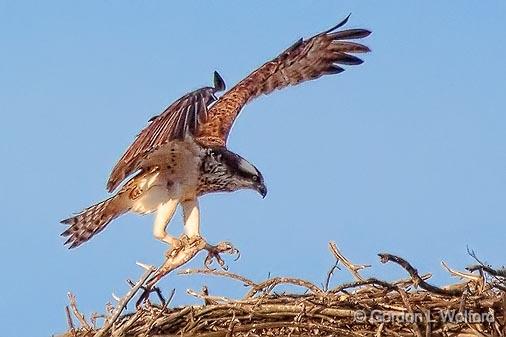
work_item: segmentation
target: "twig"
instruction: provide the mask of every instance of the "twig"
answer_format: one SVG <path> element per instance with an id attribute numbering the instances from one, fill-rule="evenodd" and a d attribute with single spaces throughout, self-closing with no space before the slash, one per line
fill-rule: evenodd
<path id="1" fill-rule="evenodd" d="M 103 327 L 93 336 L 95 337 L 100 337 L 107 333 L 112 326 L 118 318 L 127 305 L 128 303 L 137 292 L 144 284 L 155 270 L 155 268 L 151 266 L 147 266 L 139 263 L 137 264 L 145 269 L 145 271 L 141 278 L 127 293 L 117 304 L 113 312 L 111 317 L 105 322 Z"/>
<path id="2" fill-rule="evenodd" d="M 475 336 L 480 337 L 492 337 L 488 335 L 486 335 L 477 330 L 474 326 L 474 324 L 470 324 L 466 322 L 466 325 L 474 332 Z"/>
<path id="3" fill-rule="evenodd" d="M 503 327 L 502 332 L 505 337 L 506 335 L 506 290 L 502 295 L 502 304 L 503 322 Z"/>
<path id="4" fill-rule="evenodd" d="M 381 322 L 380 325 L 379 325 L 375 335 L 375 337 L 380 337 L 382 336 L 382 332 L 385 324 L 384 322 Z"/>
<path id="5" fill-rule="evenodd" d="M 461 272 L 450 268 L 445 261 L 441 261 L 442 266 L 453 276 L 458 277 L 463 279 L 467 279 L 471 281 L 478 282 L 480 282 L 482 278 L 480 275 L 477 275 L 469 273 Z"/>
<path id="6" fill-rule="evenodd" d="M 159 267 L 155 274 L 147 283 L 147 288 L 151 289 L 160 279 L 166 275 L 192 259 L 196 256 L 196 254 L 203 250 L 208 250 L 209 253 L 205 260 L 204 264 L 208 267 L 213 260 L 216 259 L 221 267 L 224 268 L 224 262 L 219 255 L 221 253 L 227 253 L 234 254 L 238 252 L 229 242 L 221 242 L 215 246 L 209 244 L 201 237 L 197 237 L 192 239 L 188 239 L 184 235 L 179 239 L 185 242 L 183 246 L 177 249 L 172 249 L 167 252 L 167 257 L 163 265 Z"/>
<path id="7" fill-rule="evenodd" d="M 97 319 L 100 318 L 104 318 L 106 317 L 102 314 L 96 313 L 98 312 L 93 312 L 90 317 L 90 321 L 91 321 L 93 326 L 93 330 L 95 330 L 97 327 Z"/>
<path id="8" fill-rule="evenodd" d="M 411 278 L 399 280 L 394 282 L 393 284 L 397 286 L 405 288 L 414 284 L 413 279 L 410 277 Z M 432 274 L 431 273 L 427 273 L 419 276 L 425 281 L 431 278 L 432 276 Z"/>
<path id="9" fill-rule="evenodd" d="M 291 284 L 307 288 L 308 289 L 317 294 L 319 293 L 323 293 L 323 291 L 311 282 L 300 279 L 294 278 L 280 277 L 276 277 L 267 280 L 252 287 L 252 289 L 246 294 L 245 298 L 251 298 L 261 291 L 267 288 L 271 289 L 280 284 Z"/>
<path id="10" fill-rule="evenodd" d="M 118 302 L 122 299 L 114 293 L 112 293 L 111 296 L 116 302 Z"/>
<path id="11" fill-rule="evenodd" d="M 430 292 L 441 295 L 452 296 L 460 296 L 464 290 L 458 289 L 443 289 L 429 284 L 422 279 L 419 275 L 416 269 L 404 259 L 394 255 L 383 253 L 377 254 L 380 258 L 382 263 L 386 263 L 389 261 L 394 262 L 398 264 L 402 267 L 409 273 L 412 278 L 415 285 L 419 286 L 423 289 Z"/>
<path id="12" fill-rule="evenodd" d="M 466 248 L 468 255 L 472 257 L 479 265 L 483 266 L 487 265 L 485 263 L 480 260 L 477 256 L 477 255 L 474 250 L 472 250 L 468 245 Z"/>
<path id="13" fill-rule="evenodd" d="M 70 312 L 68 304 L 65 308 L 67 323 L 69 330 L 74 336 L 75 334 L 75 328 Z"/>
<path id="14" fill-rule="evenodd" d="M 433 336 L 432 331 L 432 323 L 430 319 L 430 310 L 425 309 L 424 312 L 425 317 L 427 318 L 425 322 L 425 337 L 429 337 Z"/>
<path id="15" fill-rule="evenodd" d="M 340 336 L 350 336 L 351 334 L 347 333 L 341 329 L 331 326 L 324 325 L 316 323 L 305 323 L 287 322 L 280 321 L 276 322 L 270 322 L 251 324 L 246 324 L 235 328 L 233 332 L 248 332 L 252 330 L 270 329 L 275 328 L 288 327 L 292 327 L 308 329 L 313 329 L 317 328 L 323 331 L 331 332 L 335 335 Z M 228 330 L 224 330 L 222 331 L 211 332 L 199 334 L 199 336 L 204 337 L 226 337 Z"/>
<path id="16" fill-rule="evenodd" d="M 330 281 L 336 269 L 341 269 L 338 267 L 339 261 L 337 258 L 334 264 L 329 270 L 327 273 L 326 279 L 324 284 L 323 285 L 323 289 L 326 293 L 327 292 L 329 287 Z"/>
<path id="17" fill-rule="evenodd" d="M 166 302 L 164 297 L 160 288 L 156 286 L 153 286 L 152 289 L 149 289 L 145 286 L 140 287 L 145 291 L 148 291 L 149 293 L 154 292 L 156 293 L 162 305 L 165 305 Z M 135 286 L 135 283 L 129 279 L 128 278 L 127 282 L 131 288 Z M 136 306 L 137 308 L 140 304 L 139 300 L 136 304 Z"/>
<path id="18" fill-rule="evenodd" d="M 341 285 L 336 287 L 329 291 L 331 293 L 337 293 L 342 291 L 346 289 L 353 288 L 361 286 L 373 284 L 381 286 L 388 289 L 397 289 L 397 286 L 394 285 L 384 281 L 379 280 L 375 278 L 371 278 L 363 280 L 347 283 Z"/>
<path id="19" fill-rule="evenodd" d="M 408 311 L 408 313 L 413 314 L 413 310 L 408 298 L 406 291 L 402 289 L 398 288 L 397 291 L 400 295 L 403 302 Z M 412 327 L 417 337 L 423 337 L 420 329 L 417 323 L 413 321 L 412 326 Z"/>
<path id="20" fill-rule="evenodd" d="M 184 235 L 182 235 L 179 240 L 183 242 L 182 247 L 172 248 L 166 253 L 166 259 L 162 265 L 157 269 L 155 274 L 148 280 L 143 292 L 137 301 L 136 306 L 148 299 L 151 292 L 153 292 L 154 287 L 159 280 L 169 273 L 193 259 L 201 250 L 208 250 L 208 255 L 204 261 L 204 265 L 209 268 L 209 266 L 215 259 L 223 269 L 226 269 L 225 263 L 219 254 L 224 253 L 235 254 L 239 252 L 233 245 L 227 242 L 221 242 L 214 246 L 209 244 L 201 237 L 189 238 Z"/>
<path id="21" fill-rule="evenodd" d="M 68 291 L 67 295 L 69 299 L 70 307 L 71 308 L 74 315 L 78 320 L 79 321 L 82 328 L 86 330 L 91 330 L 91 326 L 89 324 L 86 320 L 83 314 L 80 313 L 77 307 L 76 299 L 75 295 Z"/>
<path id="22" fill-rule="evenodd" d="M 195 291 L 191 289 L 187 289 L 185 292 L 191 296 L 204 300 L 206 303 L 206 305 L 213 304 L 219 304 L 219 302 L 222 302 L 229 303 L 233 301 L 225 297 L 219 296 L 211 296 L 207 294 L 204 292 L 200 293 Z"/>
<path id="23" fill-rule="evenodd" d="M 495 283 L 491 285 L 496 288 L 501 290 L 506 291 L 506 269 L 504 268 L 500 270 L 496 270 L 487 265 L 479 259 L 474 251 L 467 247 L 467 253 L 474 259 L 478 262 L 478 265 L 467 267 L 466 269 L 472 272 L 476 270 L 480 270 L 480 273 L 486 272 L 498 281 L 500 284 Z"/>
<path id="24" fill-rule="evenodd" d="M 221 276 L 229 278 L 240 281 L 241 282 L 245 285 L 248 286 L 256 286 L 256 283 L 249 279 L 241 275 L 236 274 L 229 271 L 221 270 L 222 271 L 217 270 L 207 269 L 186 269 L 179 272 L 177 273 L 180 275 L 203 274 L 217 276 Z"/>
<path id="25" fill-rule="evenodd" d="M 462 293 L 459 306 L 459 313 L 463 313 L 465 309 L 465 307 L 466 301 L 468 297 L 468 292 L 467 290 Z"/>
<path id="26" fill-rule="evenodd" d="M 150 323 L 148 328 L 145 333 L 146 337 L 147 335 L 148 337 L 155 326 L 157 321 L 164 313 L 166 309 L 172 300 L 174 296 L 175 292 L 175 289 L 172 289 L 171 294 L 170 292 L 169 298 L 165 301 L 160 309 L 159 313 L 153 318 L 151 323 Z"/>
<path id="27" fill-rule="evenodd" d="M 350 271 L 355 278 L 356 279 L 360 281 L 363 281 L 364 279 L 358 272 L 363 269 L 370 267 L 370 265 L 361 264 L 363 265 L 354 264 L 345 257 L 337 247 L 335 243 L 336 242 L 331 241 L 330 243 L 329 241 L 329 248 L 337 260 L 341 261 L 344 266 Z"/>
<path id="28" fill-rule="evenodd" d="M 144 312 L 140 310 L 138 310 L 125 322 L 117 329 L 116 330 L 112 332 L 111 337 L 118 337 L 125 336 L 125 332 L 129 329 L 130 329 L 133 324 L 144 314 Z"/>
<path id="29" fill-rule="evenodd" d="M 484 271 L 492 276 L 504 278 L 506 278 L 506 270 L 504 269 L 497 270 L 492 268 L 492 267 L 485 265 L 474 265 L 466 267 L 467 270 L 472 272 L 478 270 Z"/>
<path id="30" fill-rule="evenodd" d="M 504 292 L 506 292 L 506 286 L 500 285 L 502 284 L 492 283 L 492 287 L 496 288 L 503 291 Z"/>

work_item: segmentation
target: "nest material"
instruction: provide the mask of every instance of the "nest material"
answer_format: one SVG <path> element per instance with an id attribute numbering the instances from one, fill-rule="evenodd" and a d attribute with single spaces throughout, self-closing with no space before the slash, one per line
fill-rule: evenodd
<path id="1" fill-rule="evenodd" d="M 161 304 L 154 304 L 148 300 L 139 304 L 134 312 L 120 316 L 111 321 L 113 314 L 106 318 L 110 323 L 108 329 L 92 327 L 78 311 L 75 302 L 75 298 L 71 298 L 71 308 L 83 327 L 75 329 L 72 320 L 68 314 L 70 330 L 64 336 L 204 336 L 208 337 L 253 336 L 419 336 L 506 336 L 506 272 L 481 264 L 467 269 L 472 272 L 458 272 L 444 265 L 452 275 L 460 277 L 463 281 L 441 289 L 426 282 L 430 275 L 421 275 L 404 259 L 388 254 L 379 254 L 382 262 L 393 262 L 398 264 L 410 274 L 410 278 L 391 283 L 372 278 L 364 279 L 358 272 L 366 265 L 354 265 L 348 260 L 331 243 L 331 249 L 336 257 L 355 277 L 356 281 L 330 289 L 328 285 L 335 268 L 329 271 L 326 284 L 321 287 L 305 280 L 278 277 L 256 283 L 242 276 L 225 271 L 201 270 L 186 270 L 179 274 L 191 274 L 200 273 L 231 278 L 245 284 L 249 290 L 241 300 L 209 295 L 206 287 L 200 292 L 189 291 L 189 294 L 202 300 L 202 305 L 171 308 L 158 292 Z M 295 285 L 307 289 L 304 294 L 274 293 L 275 287 L 280 285 Z M 142 281 L 137 288 L 142 289 Z"/>

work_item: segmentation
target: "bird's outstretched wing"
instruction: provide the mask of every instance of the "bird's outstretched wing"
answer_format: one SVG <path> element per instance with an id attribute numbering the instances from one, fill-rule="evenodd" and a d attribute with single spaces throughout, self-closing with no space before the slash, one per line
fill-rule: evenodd
<path id="1" fill-rule="evenodd" d="M 273 90 L 283 88 L 289 85 L 296 85 L 302 82 L 318 78 L 324 75 L 341 73 L 344 69 L 339 65 L 357 65 L 362 63 L 363 61 L 350 53 L 362 53 L 370 51 L 366 46 L 345 40 L 359 39 L 368 36 L 371 32 L 364 29 L 352 29 L 335 31 L 348 22 L 349 15 L 345 20 L 328 30 L 314 36 L 306 40 L 300 39 L 274 59 L 266 63 L 252 73 L 223 95 L 209 110 L 206 121 L 200 124 L 196 136 L 197 141 L 206 146 L 225 146 L 232 125 L 243 106 L 252 99 L 262 94 L 270 94 Z"/>
<path id="2" fill-rule="evenodd" d="M 215 71 L 214 76 L 214 87 L 205 87 L 189 93 L 179 99 L 166 108 L 161 114 L 150 119 L 148 125 L 139 134 L 120 159 L 113 169 L 107 184 L 107 189 L 111 192 L 128 176 L 143 167 L 143 162 L 148 155 L 167 143 L 174 140 L 182 140 L 187 135 L 194 135 L 202 122 L 208 119 L 209 107 L 217 99 L 214 93 L 225 90 L 225 83 L 219 74 Z"/>

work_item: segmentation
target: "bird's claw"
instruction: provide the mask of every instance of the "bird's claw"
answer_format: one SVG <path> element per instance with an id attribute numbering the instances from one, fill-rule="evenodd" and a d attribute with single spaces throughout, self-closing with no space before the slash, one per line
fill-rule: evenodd
<path id="1" fill-rule="evenodd" d="M 227 253 L 232 255 L 236 255 L 234 262 L 241 256 L 239 250 L 234 247 L 230 242 L 221 242 L 215 245 L 206 244 L 205 248 L 208 252 L 208 254 L 204 261 L 205 267 L 212 270 L 211 265 L 215 259 L 218 264 L 223 270 L 228 270 L 228 267 L 223 259 L 220 254 Z"/>

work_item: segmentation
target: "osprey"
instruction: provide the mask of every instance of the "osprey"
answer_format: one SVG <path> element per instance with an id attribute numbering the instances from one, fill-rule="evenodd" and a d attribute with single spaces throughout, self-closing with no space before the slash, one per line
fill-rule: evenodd
<path id="1" fill-rule="evenodd" d="M 70 226 L 61 234 L 69 238 L 65 243 L 71 248 L 79 246 L 104 229 L 110 221 L 129 211 L 140 214 L 156 213 L 152 232 L 156 238 L 174 247 L 181 242 L 165 231 L 178 205 L 182 207 L 184 219 L 184 232 L 189 239 L 200 235 L 200 218 L 198 198 L 205 194 L 215 192 L 230 192 L 242 189 L 254 189 L 264 198 L 267 192 L 262 174 L 255 166 L 226 147 L 228 135 L 235 120 L 244 105 L 261 94 L 268 94 L 275 90 L 344 71 L 341 65 L 357 65 L 363 63 L 361 59 L 350 54 L 369 52 L 369 47 L 348 40 L 361 39 L 372 33 L 364 29 L 336 30 L 347 23 L 349 16 L 335 26 L 306 40 L 300 39 L 274 59 L 264 64 L 217 99 L 216 93 L 225 90 L 225 83 L 218 73 L 214 72 L 214 86 L 201 88 L 185 95 L 170 105 L 159 115 L 149 120 L 149 124 L 139 134 L 114 167 L 107 184 L 108 192 L 114 192 L 125 179 L 130 178 L 113 196 L 86 209 L 72 217 L 61 222 Z"/>

